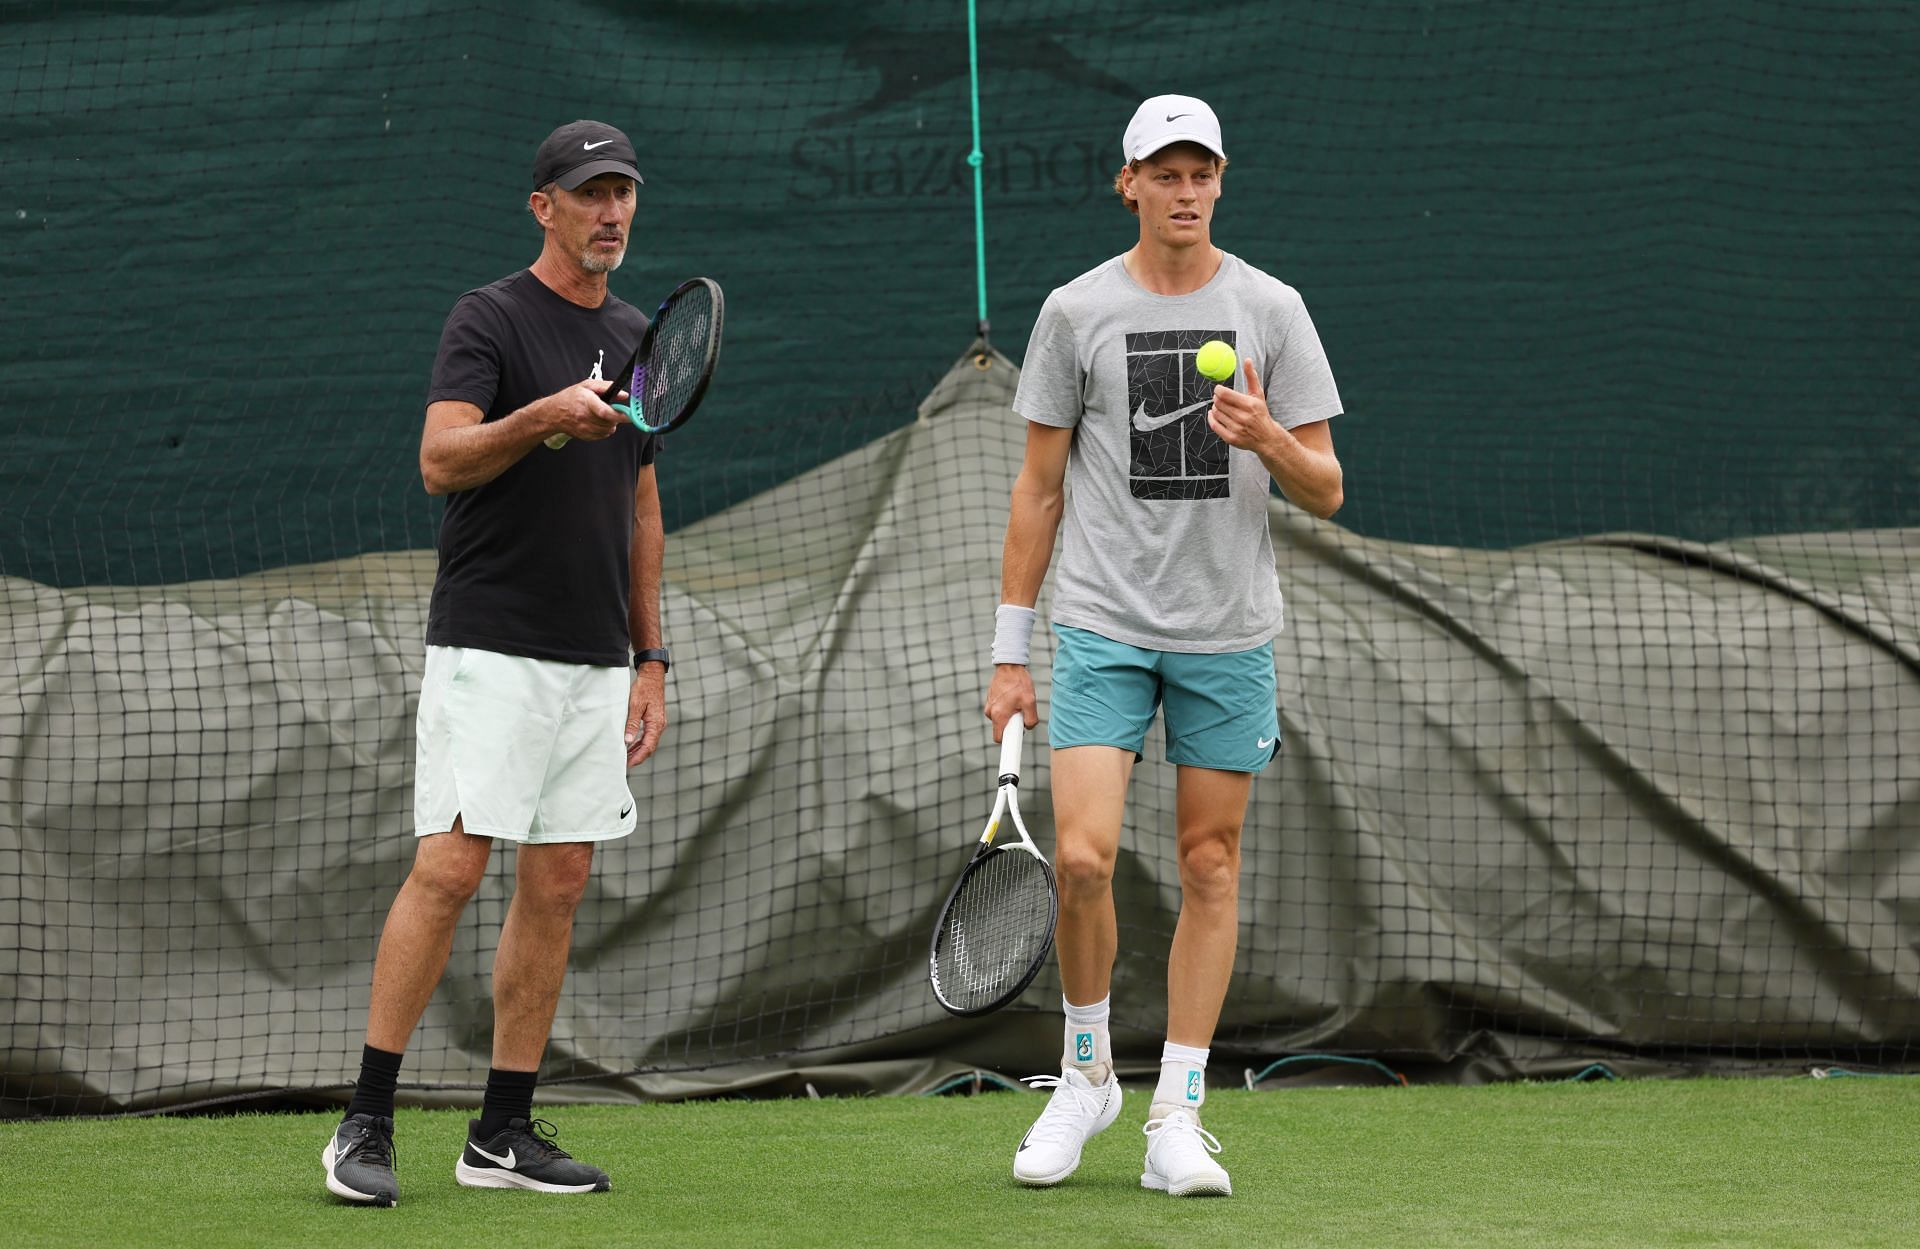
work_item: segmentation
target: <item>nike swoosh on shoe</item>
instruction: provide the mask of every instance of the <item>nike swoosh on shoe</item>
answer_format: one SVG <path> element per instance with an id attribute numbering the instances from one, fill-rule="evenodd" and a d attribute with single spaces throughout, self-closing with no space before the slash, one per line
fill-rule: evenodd
<path id="1" fill-rule="evenodd" d="M 469 1146 L 476 1154 L 485 1159 L 508 1169 L 514 1169 L 516 1165 L 516 1155 L 511 1147 L 504 1157 L 493 1155 L 473 1142 L 469 1142 Z"/>

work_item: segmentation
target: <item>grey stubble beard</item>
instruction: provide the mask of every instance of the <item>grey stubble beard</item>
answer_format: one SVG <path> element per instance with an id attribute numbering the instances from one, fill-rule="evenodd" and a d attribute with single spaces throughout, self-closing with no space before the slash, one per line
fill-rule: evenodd
<path id="1" fill-rule="evenodd" d="M 624 259 L 626 249 L 624 244 L 618 252 L 610 258 L 597 255 L 591 242 L 579 259 L 583 269 L 590 273 L 610 273 L 618 268 Z"/>

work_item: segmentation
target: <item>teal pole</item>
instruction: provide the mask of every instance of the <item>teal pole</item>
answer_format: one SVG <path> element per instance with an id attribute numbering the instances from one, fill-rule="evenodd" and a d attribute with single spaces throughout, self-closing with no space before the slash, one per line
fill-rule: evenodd
<path id="1" fill-rule="evenodd" d="M 978 301 L 978 334 L 983 341 L 987 339 L 989 330 L 984 230 L 983 171 L 984 156 L 981 146 L 977 20 L 976 0 L 968 0 L 968 29 L 971 84 L 972 149 L 967 158 L 973 175 L 976 247 L 976 270 Z"/>

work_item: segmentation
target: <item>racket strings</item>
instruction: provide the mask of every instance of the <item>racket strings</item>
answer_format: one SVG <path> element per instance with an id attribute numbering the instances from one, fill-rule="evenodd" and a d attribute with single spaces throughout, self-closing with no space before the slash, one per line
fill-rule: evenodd
<path id="1" fill-rule="evenodd" d="M 695 286 L 673 301 L 661 314 L 647 359 L 636 371 L 634 393 L 640 393 L 649 424 L 660 426 L 674 418 L 692 399 L 704 374 L 712 344 L 715 308 L 711 293 L 705 286 Z"/>
<path id="2" fill-rule="evenodd" d="M 1019 988 L 1046 955 L 1051 943 L 1054 915 L 1053 893 L 1046 864 L 1028 852 L 1002 849 L 979 861 L 969 872 L 954 895 L 935 950 L 934 971 L 936 986 L 950 1005 L 961 1010 L 986 1008 Z"/>

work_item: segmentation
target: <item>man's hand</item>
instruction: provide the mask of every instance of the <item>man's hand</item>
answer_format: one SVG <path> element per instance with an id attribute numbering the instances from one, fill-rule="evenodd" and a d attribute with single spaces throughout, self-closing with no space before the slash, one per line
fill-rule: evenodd
<path id="1" fill-rule="evenodd" d="M 1229 445 L 1254 452 L 1289 501 L 1321 519 L 1330 518 L 1344 502 L 1343 477 L 1325 420 L 1309 421 L 1290 430 L 1273 419 L 1259 378 L 1251 359 L 1243 362 L 1248 386 L 1244 394 L 1223 386 L 1216 386 L 1213 406 L 1208 413 L 1209 427 Z"/>
<path id="2" fill-rule="evenodd" d="M 1224 385 L 1215 386 L 1214 405 L 1208 412 L 1208 423 L 1215 433 L 1230 445 L 1264 455 L 1275 438 L 1291 438 L 1290 434 L 1272 418 L 1263 388 L 1252 360 L 1247 358 L 1243 363 L 1247 388 L 1244 394 Z"/>
<path id="3" fill-rule="evenodd" d="M 1032 679 L 1028 667 L 1018 664 L 996 664 L 984 710 L 993 727 L 993 740 L 1001 742 L 1006 725 L 1016 713 L 1023 717 L 1023 725 L 1029 729 L 1037 725 L 1037 703 Z"/>
<path id="4" fill-rule="evenodd" d="M 619 383 L 597 380 L 585 380 L 547 398 L 548 410 L 545 414 L 551 427 L 549 435 L 563 433 L 574 439 L 593 441 L 607 439 L 627 422 L 627 418 L 610 407 L 607 400 L 618 397 Z"/>
<path id="5" fill-rule="evenodd" d="M 667 721 L 666 703 L 664 690 L 665 668 L 657 663 L 644 663 L 636 672 L 629 696 L 629 712 L 625 728 L 626 760 L 628 769 L 637 766 L 652 755 L 660 743 Z"/>

